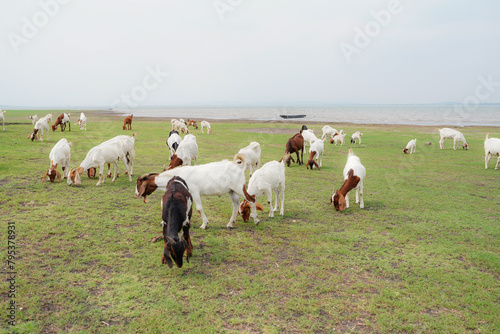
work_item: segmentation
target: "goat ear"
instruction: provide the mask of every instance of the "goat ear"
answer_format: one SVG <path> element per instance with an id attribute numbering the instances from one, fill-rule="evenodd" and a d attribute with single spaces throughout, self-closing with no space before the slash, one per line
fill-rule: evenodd
<path id="1" fill-rule="evenodd" d="M 45 181 L 46 177 L 47 179 L 48 173 L 49 170 L 47 170 L 43 178 L 42 177 L 42 181 Z"/>
<path id="2" fill-rule="evenodd" d="M 243 188 L 243 192 L 247 201 L 253 203 L 255 203 L 255 196 L 250 196 L 246 190 L 246 186 L 244 183 Z"/>
<path id="3" fill-rule="evenodd" d="M 318 170 L 322 170 L 321 169 L 316 161 L 313 161 L 314 165 L 316 166 Z"/>
<path id="4" fill-rule="evenodd" d="M 264 210 L 263 206 L 259 203 L 256 202 L 255 205 L 256 203 L 256 208 L 257 210 L 264 211 Z"/>

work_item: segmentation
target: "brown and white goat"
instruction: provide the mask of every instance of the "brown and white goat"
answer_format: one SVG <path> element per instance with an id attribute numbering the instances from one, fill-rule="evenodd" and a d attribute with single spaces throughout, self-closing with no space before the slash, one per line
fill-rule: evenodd
<path id="1" fill-rule="evenodd" d="M 57 142 L 52 149 L 49 155 L 50 163 L 51 164 L 49 168 L 42 179 L 43 182 L 48 177 L 51 182 L 55 182 L 54 181 L 56 177 L 60 182 L 62 179 L 61 175 L 57 169 L 58 164 L 60 164 L 62 168 L 63 172 L 63 177 L 67 179 L 69 171 L 70 155 L 70 146 L 72 146 L 72 143 L 67 141 L 65 138 L 63 138 Z"/>
<path id="2" fill-rule="evenodd" d="M 309 168 L 312 170 L 315 165 L 318 170 L 320 170 L 321 169 L 324 150 L 324 141 L 321 139 L 317 139 L 310 147 L 310 154 L 309 159 L 306 165 L 307 170 Z M 319 158 L 319 166 L 317 161 Z"/>
<path id="3" fill-rule="evenodd" d="M 124 130 L 129 129 L 127 130 L 131 130 L 131 127 L 133 115 L 132 114 L 130 115 L 125 117 L 124 119 L 124 123 L 122 129 Z"/>
<path id="4" fill-rule="evenodd" d="M 356 203 L 360 202 L 360 208 L 364 208 L 363 193 L 363 182 L 366 175 L 366 171 L 359 158 L 353 154 L 351 147 L 349 150 L 347 162 L 343 171 L 344 183 L 338 191 L 334 190 L 329 203 L 333 202 L 334 206 L 337 211 L 343 211 L 347 208 L 349 208 L 349 193 L 352 189 L 356 189 Z"/>
<path id="5" fill-rule="evenodd" d="M 66 125 L 67 123 L 69 126 L 69 131 L 71 131 L 70 120 L 69 116 L 71 115 L 69 114 L 63 113 L 57 118 L 54 124 L 53 126 L 52 124 L 52 130 L 55 131 L 60 124 L 61 132 L 65 131 Z"/>
<path id="6" fill-rule="evenodd" d="M 196 129 L 198 129 L 198 126 L 196 121 L 188 119 L 187 124 L 187 126 L 192 126 Z"/>
<path id="7" fill-rule="evenodd" d="M 189 233 L 193 199 L 189 191 L 186 181 L 180 177 L 174 176 L 167 184 L 166 190 L 162 198 L 162 219 L 164 246 L 162 259 L 162 263 L 168 265 L 171 269 L 173 266 L 172 259 L 180 269 L 183 264 L 183 256 L 186 251 L 186 261 L 189 262 L 189 259 L 192 255 L 192 245 Z M 180 236 L 177 235 L 181 232 Z"/>
<path id="8" fill-rule="evenodd" d="M 169 170 L 179 166 L 183 166 L 190 165 L 193 159 L 196 166 L 197 162 L 198 148 L 196 138 L 193 134 L 187 134 L 184 138 L 180 143 L 175 153 L 172 157 L 169 166 L 166 170 Z"/>
<path id="9" fill-rule="evenodd" d="M 291 157 L 291 153 L 296 153 L 297 157 L 297 162 L 298 162 L 300 166 L 303 162 L 304 140 L 304 139 L 300 133 L 297 133 L 291 138 L 287 141 L 286 146 L 285 154 L 281 160 L 280 159 L 280 163 L 284 159 L 288 167 L 290 166 L 290 160 L 294 162 L 296 161 Z M 301 153 L 302 161 L 299 155 L 299 151 L 301 151 Z"/>

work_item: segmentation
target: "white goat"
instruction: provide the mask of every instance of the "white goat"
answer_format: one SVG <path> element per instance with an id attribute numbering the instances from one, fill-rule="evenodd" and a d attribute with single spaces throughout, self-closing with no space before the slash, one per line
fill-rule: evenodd
<path id="1" fill-rule="evenodd" d="M 465 139 L 464 135 L 460 132 L 456 130 L 449 128 L 441 128 L 443 129 L 439 129 L 440 137 L 440 149 L 444 149 L 444 145 L 443 144 L 445 139 L 453 139 L 453 149 L 456 150 L 456 144 L 458 141 L 462 142 L 462 147 L 467 150 L 468 148 L 468 144 Z"/>
<path id="2" fill-rule="evenodd" d="M 51 119 L 52 115 L 50 114 L 49 114 L 44 117 L 39 119 L 35 124 L 33 132 L 29 135 L 28 135 L 27 139 L 31 139 L 32 141 L 38 139 L 38 134 L 39 136 L 39 140 L 43 142 L 43 134 L 45 130 L 47 137 L 47 141 L 49 138 L 49 123 Z"/>
<path id="3" fill-rule="evenodd" d="M 239 150 L 238 154 L 244 155 L 246 164 L 245 169 L 249 169 L 249 174 L 251 177 L 255 170 L 257 170 L 260 166 L 261 148 L 259 143 L 255 142 L 251 142 L 248 146 Z"/>
<path id="4" fill-rule="evenodd" d="M 165 171 L 159 175 L 155 173 L 146 174 L 138 178 L 135 192 L 137 197 L 143 196 L 146 203 L 147 197 L 157 189 L 164 191 L 169 180 L 174 176 L 178 176 L 185 180 L 197 209 L 201 214 L 203 222 L 201 228 L 206 229 L 208 220 L 204 212 L 201 200 L 201 196 L 209 196 L 213 195 L 220 196 L 228 192 L 233 205 L 233 211 L 227 227 L 232 228 L 235 221 L 238 210 L 240 196 L 247 199 L 250 202 L 254 202 L 253 198 L 246 192 L 244 169 L 245 164 L 244 157 L 237 156 L 233 161 L 224 160 L 224 161 L 195 166 L 186 166 Z"/>
<path id="5" fill-rule="evenodd" d="M 486 134 L 486 138 L 484 142 L 485 156 L 485 169 L 489 168 L 488 167 L 488 163 L 492 155 L 494 155 L 498 156 L 497 163 L 496 161 L 495 169 L 498 169 L 498 166 L 500 162 L 500 139 L 498 138 L 488 138 L 489 136 L 490 135 Z"/>
<path id="6" fill-rule="evenodd" d="M 358 144 L 361 144 L 361 136 L 364 134 L 359 131 L 356 131 L 356 132 L 352 134 L 351 139 L 351 143 L 354 144 L 356 143 L 356 139 L 360 140 L 359 141 Z"/>
<path id="7" fill-rule="evenodd" d="M 117 141 L 122 143 L 123 152 L 127 160 L 128 170 L 124 173 L 129 175 L 129 181 L 132 181 L 133 169 L 133 161 L 135 157 L 135 138 L 137 134 L 136 132 L 131 136 L 123 135 L 119 135 L 108 140 L 99 145 L 105 145 L 110 142 Z M 108 171 L 107 178 L 111 177 L 110 164 L 108 162 Z M 119 177 L 119 172 L 116 170 L 116 177 Z"/>
<path id="8" fill-rule="evenodd" d="M 340 130 L 340 132 L 332 138 L 331 143 L 334 143 L 336 145 L 339 143 L 343 146 L 345 142 L 346 133 L 343 132 L 343 130 Z"/>
<path id="9" fill-rule="evenodd" d="M 278 211 L 278 197 L 280 200 L 280 215 L 284 215 L 284 202 L 285 180 L 285 163 L 283 159 L 282 162 L 272 161 L 265 164 L 253 174 L 249 181 L 247 193 L 255 200 L 258 197 L 266 195 L 267 199 L 267 202 L 270 207 L 269 217 L 274 217 L 274 211 Z M 239 207 L 239 212 L 242 216 L 245 222 L 249 221 L 250 216 L 252 217 L 255 224 L 259 224 L 259 219 L 257 217 L 256 209 L 263 211 L 263 207 L 258 203 L 253 203 L 243 200 Z M 273 210 L 272 203 L 272 192 L 275 191 L 275 205 Z"/>
<path id="10" fill-rule="evenodd" d="M 416 143 L 417 139 L 413 139 L 409 141 L 405 149 L 403 149 L 403 152 L 406 154 L 411 153 L 409 154 L 415 153 L 416 147 Z"/>
<path id="11" fill-rule="evenodd" d="M 72 146 L 72 143 L 67 141 L 65 138 L 63 138 L 57 142 L 52 149 L 49 155 L 50 162 L 50 166 L 42 179 L 43 182 L 48 176 L 52 183 L 56 177 L 60 181 L 62 180 L 61 175 L 57 170 L 57 166 L 60 164 L 62 168 L 63 172 L 63 177 L 68 178 L 70 159 L 70 146 Z"/>
<path id="12" fill-rule="evenodd" d="M 194 160 L 194 164 L 197 164 L 198 147 L 197 143 L 196 138 L 193 134 L 187 134 L 184 138 L 180 143 L 175 153 L 172 157 L 170 164 L 168 168 L 169 170 L 179 166 L 188 166 L 191 164 L 191 160 Z"/>
<path id="13" fill-rule="evenodd" d="M 169 134 L 169 136 L 166 143 L 169 148 L 169 160 L 171 160 L 173 155 L 175 154 L 178 147 L 182 140 L 182 139 L 176 130 L 172 130 Z"/>
<path id="14" fill-rule="evenodd" d="M 2 121 L 3 127 L 3 131 L 5 131 L 5 123 L 4 125 L 5 118 L 4 113 L 5 115 L 6 111 L 2 111 L 0 108 L 0 118 Z"/>
<path id="15" fill-rule="evenodd" d="M 27 117 L 32 120 L 32 125 L 33 125 L 38 121 L 38 117 L 37 114 L 30 116 Z"/>
<path id="16" fill-rule="evenodd" d="M 77 122 L 78 126 L 79 125 L 80 130 L 86 130 L 86 126 L 87 118 L 83 112 L 82 112 L 78 121 Z"/>
<path id="17" fill-rule="evenodd" d="M 105 182 L 104 169 L 104 165 L 108 163 L 114 163 L 114 177 L 112 181 L 116 180 L 118 168 L 117 163 L 118 159 L 122 160 L 126 168 L 127 173 L 129 173 L 129 180 L 131 180 L 129 169 L 124 151 L 123 142 L 119 140 L 111 140 L 94 147 L 87 153 L 87 155 L 80 165 L 76 170 L 72 169 L 70 171 L 70 176 L 67 181 L 68 185 L 74 184 L 78 187 L 81 183 L 81 179 L 80 177 L 87 169 L 94 167 L 99 168 L 99 182 L 95 185 L 99 186 Z"/>
<path id="18" fill-rule="evenodd" d="M 204 133 L 204 128 L 207 128 L 207 133 L 210 134 L 212 133 L 211 125 L 210 123 L 206 121 L 202 121 L 201 124 L 201 132 Z"/>
<path id="19" fill-rule="evenodd" d="M 360 208 L 364 208 L 363 193 L 363 183 L 366 175 L 366 171 L 359 158 L 353 154 L 352 148 L 349 149 L 348 158 L 343 173 L 344 179 L 345 181 L 341 188 L 337 191 L 333 191 L 334 193 L 331 198 L 331 202 L 333 202 L 334 206 L 337 211 L 342 211 L 349 207 L 349 190 L 356 189 L 356 203 L 360 202 Z"/>
<path id="20" fill-rule="evenodd" d="M 318 139 L 315 135 L 313 131 L 314 130 L 308 129 L 304 130 L 301 130 L 302 137 L 304 138 L 304 149 L 307 143 L 310 145 Z"/>
<path id="21" fill-rule="evenodd" d="M 325 125 L 322 129 L 323 134 L 321 138 L 321 139 L 325 140 L 327 136 L 330 136 L 333 141 L 335 135 L 339 134 L 336 129 L 333 128 L 328 125 Z"/>
<path id="22" fill-rule="evenodd" d="M 183 133 L 189 133 L 189 131 L 185 123 L 180 121 L 174 120 L 172 122 L 172 129 L 177 131 L 181 131 Z"/>
<path id="23" fill-rule="evenodd" d="M 324 150 L 324 141 L 321 139 L 317 139 L 310 147 L 309 153 L 310 153 L 309 159 L 306 165 L 306 168 L 311 168 L 311 171 L 315 165 L 319 170 L 321 166 L 322 168 L 322 161 Z M 319 158 L 319 166 L 317 162 Z"/>

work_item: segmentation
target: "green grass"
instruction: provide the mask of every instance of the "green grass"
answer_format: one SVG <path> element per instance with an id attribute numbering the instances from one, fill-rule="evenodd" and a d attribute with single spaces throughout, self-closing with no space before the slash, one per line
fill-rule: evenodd
<path id="1" fill-rule="evenodd" d="M 8 284 L 4 281 L 1 292 L 2 331 L 21 333 L 232 333 L 324 333 L 345 332 L 364 333 L 495 332 L 500 328 L 499 273 L 500 170 L 484 169 L 483 140 L 488 131 L 491 137 L 500 137 L 500 128 L 467 127 L 462 129 L 471 149 L 452 151 L 450 141 L 445 142 L 445 150 L 439 150 L 437 127 L 334 125 L 350 134 L 357 129 L 363 132 L 362 144 L 352 146 L 367 170 L 364 211 L 351 198 L 351 208 L 342 213 L 336 212 L 329 202 L 333 187 L 340 187 L 349 144 L 341 147 L 327 144 L 322 169 L 311 171 L 295 164 L 286 169 L 285 215 L 267 218 L 267 204 L 258 226 L 238 218 L 233 231 L 225 228 L 231 213 L 229 196 L 202 198 L 209 221 L 208 230 L 200 230 L 201 217 L 195 210 L 192 221 L 193 258 L 181 268 L 170 268 L 161 264 L 162 242 L 151 244 L 147 240 L 160 234 L 160 192 L 155 192 L 146 204 L 134 197 L 135 183 L 122 175 L 115 181 L 96 187 L 97 180 L 82 177 L 82 187 L 68 187 L 65 182 L 41 182 L 49 165 L 48 154 L 55 143 L 63 136 L 73 143 L 71 165 L 78 166 L 90 148 L 116 135 L 123 134 L 121 118 L 89 113 L 88 131 L 81 131 L 74 125 L 71 132 L 51 132 L 48 140 L 33 143 L 25 138 L 33 128 L 27 117 L 33 111 L 8 111 L 6 132 L 0 132 L 0 220 L 0 257 L 6 272 L 8 222 L 16 222 L 16 327 L 7 326 Z M 239 149 L 256 140 L 262 146 L 262 163 L 282 158 L 286 140 L 299 130 L 300 123 L 226 123 L 214 121 L 210 137 L 195 131 L 199 147 L 198 164 L 232 158 Z M 165 143 L 170 127 L 169 120 L 134 120 L 133 131 L 137 132 L 134 179 L 144 173 L 158 171 L 167 163 L 168 150 Z M 405 155 L 401 152 L 408 140 L 417 137 L 417 154 Z M 308 124 L 320 135 L 322 124 Z M 274 130 L 275 134 L 255 132 L 257 128 Z"/>

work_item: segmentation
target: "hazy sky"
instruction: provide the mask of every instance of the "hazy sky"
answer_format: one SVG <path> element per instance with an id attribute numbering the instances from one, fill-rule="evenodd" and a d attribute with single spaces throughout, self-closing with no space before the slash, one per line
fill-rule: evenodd
<path id="1" fill-rule="evenodd" d="M 0 6 L 0 107 L 8 105 L 36 106 L 125 105 L 138 107 L 152 105 L 246 104 L 369 103 L 429 103 L 475 101 L 486 103 L 500 103 L 500 1 L 402 0 L 343 0 L 105 0 L 27 0 L 23 1 L 1 1 Z"/>

